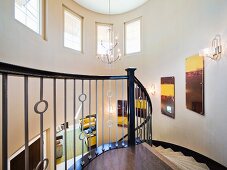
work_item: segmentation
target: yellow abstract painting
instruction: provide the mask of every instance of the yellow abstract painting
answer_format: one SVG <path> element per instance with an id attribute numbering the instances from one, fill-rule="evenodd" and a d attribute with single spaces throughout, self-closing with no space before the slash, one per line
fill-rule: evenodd
<path id="1" fill-rule="evenodd" d="M 170 117 L 175 118 L 175 78 L 173 77 L 162 77 L 161 80 L 161 112 L 166 115 Z"/>

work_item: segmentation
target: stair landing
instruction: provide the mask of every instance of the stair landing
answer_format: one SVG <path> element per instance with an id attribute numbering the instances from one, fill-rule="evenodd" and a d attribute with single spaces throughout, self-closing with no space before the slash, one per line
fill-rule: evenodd
<path id="1" fill-rule="evenodd" d="M 166 170 L 177 169 L 168 164 L 169 160 L 163 157 L 161 159 L 149 149 L 150 146 L 146 144 L 139 144 L 141 145 L 137 145 L 134 147 L 130 147 L 121 149 L 117 149 L 109 151 L 105 153 L 104 153 L 95 159 L 83 169 L 90 170 L 114 170 L 118 169 L 125 170 L 134 170 L 141 169 L 146 170 L 150 169 L 159 170 Z M 165 161 L 162 160 L 164 159 Z"/>

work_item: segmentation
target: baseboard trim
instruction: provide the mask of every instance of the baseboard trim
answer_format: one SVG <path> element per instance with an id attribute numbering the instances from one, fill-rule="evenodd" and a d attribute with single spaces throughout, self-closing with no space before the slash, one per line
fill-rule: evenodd
<path id="1" fill-rule="evenodd" d="M 227 167 L 226 167 L 215 161 L 201 154 L 184 147 L 174 144 L 173 144 L 166 142 L 156 140 L 152 140 L 152 144 L 156 146 L 161 146 L 165 148 L 170 148 L 175 151 L 178 152 L 178 151 L 182 152 L 185 156 L 192 156 L 195 160 L 199 162 L 204 163 L 212 170 L 227 170 Z"/>

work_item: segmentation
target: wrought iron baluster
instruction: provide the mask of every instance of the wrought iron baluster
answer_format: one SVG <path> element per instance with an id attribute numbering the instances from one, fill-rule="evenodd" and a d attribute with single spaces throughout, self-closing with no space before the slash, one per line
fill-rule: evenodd
<path id="1" fill-rule="evenodd" d="M 102 80 L 102 150 L 105 151 L 104 144 L 104 80 Z"/>
<path id="2" fill-rule="evenodd" d="M 135 99 L 136 105 L 136 115 L 135 113 L 136 117 L 136 127 L 138 127 L 138 103 L 139 99 L 138 101 L 139 97 L 139 91 L 137 83 L 136 86 L 136 101 Z M 136 142 L 138 139 L 138 128 L 136 131 L 136 140 L 137 138 Z"/>
<path id="3" fill-rule="evenodd" d="M 87 97 L 85 93 L 84 92 L 84 80 L 82 80 L 82 93 L 79 97 L 79 100 L 82 104 L 82 117 L 81 121 L 82 119 L 81 123 L 82 121 L 81 125 L 81 129 L 82 131 L 79 137 L 82 143 L 82 153 L 81 164 L 83 167 L 85 163 L 84 158 L 84 141 L 85 137 L 84 126 L 84 103 Z"/>
<path id="4" fill-rule="evenodd" d="M 146 118 L 146 110 L 144 110 L 145 109 L 147 108 L 144 106 L 145 105 L 147 100 L 146 99 L 144 92 L 143 93 L 143 98 L 144 102 L 143 100 L 143 122 L 145 122 Z M 144 123 L 143 130 L 143 141 L 145 141 L 145 125 Z"/>
<path id="5" fill-rule="evenodd" d="M 117 117 L 116 126 L 116 147 L 118 147 L 118 85 L 117 80 L 115 80 L 115 84 L 116 96 L 115 94 L 116 98 L 116 119 Z"/>
<path id="6" fill-rule="evenodd" d="M 150 123 L 150 145 L 152 145 L 152 115 L 150 111 L 150 121 L 149 119 Z"/>
<path id="7" fill-rule="evenodd" d="M 89 80 L 89 127 L 91 130 L 91 80 Z M 92 133 L 90 129 L 89 136 L 89 138 L 87 140 L 89 147 L 89 154 L 88 158 L 90 161 L 92 157 L 91 152 L 91 137 Z"/>
<path id="8" fill-rule="evenodd" d="M 96 91 L 95 89 L 96 93 L 96 154 L 98 154 L 98 116 L 99 118 L 98 113 L 98 82 L 96 79 L 96 87 L 95 85 Z"/>
<path id="9" fill-rule="evenodd" d="M 44 155 L 43 150 L 44 152 L 43 147 L 43 141 L 44 143 L 43 138 L 43 113 L 41 113 L 40 116 L 40 142 L 41 140 L 40 145 L 40 160 L 42 161 L 44 159 Z M 40 101 L 43 101 L 43 78 L 40 78 Z"/>
<path id="10" fill-rule="evenodd" d="M 151 108 L 151 106 L 149 106 L 148 111 L 149 109 L 149 113 L 148 113 L 150 117 L 149 121 L 147 122 L 148 126 L 148 139 L 150 146 L 151 144 L 151 132 L 152 134 L 151 129 L 151 123 L 152 119 L 150 110 Z"/>
<path id="11" fill-rule="evenodd" d="M 76 170 L 76 152 L 75 154 L 76 150 L 76 130 L 75 132 L 76 125 L 75 127 L 76 123 L 76 119 L 75 121 L 76 117 L 76 80 L 73 80 L 73 158 L 74 166 L 74 170 Z"/>
<path id="12" fill-rule="evenodd" d="M 143 99 L 141 95 L 141 88 L 139 88 L 139 104 L 140 102 L 139 106 L 140 104 L 139 109 L 139 116 L 140 114 L 139 125 L 143 124 L 142 123 L 142 119 L 141 121 L 142 117 L 142 101 Z M 139 137 L 141 143 L 142 137 L 142 127 L 140 127 L 139 130 Z"/>
<path id="13" fill-rule="evenodd" d="M 109 89 L 107 94 L 108 100 L 108 119 L 107 123 L 109 132 L 109 149 L 111 149 L 111 128 L 113 123 L 112 122 L 111 117 L 110 113 L 111 115 L 111 105 L 112 91 L 111 80 L 109 80 Z"/>
<path id="14" fill-rule="evenodd" d="M 123 117 L 122 121 L 123 119 L 122 126 L 123 124 L 122 133 L 122 138 L 123 136 L 122 145 L 123 147 L 125 145 L 124 140 L 124 126 L 125 120 L 124 113 L 125 109 L 124 102 L 124 80 L 122 80 L 122 119 Z"/>
<path id="15" fill-rule="evenodd" d="M 149 138 L 149 121 L 151 120 L 148 120 L 146 124 L 147 126 L 147 143 L 149 144 L 150 143 Z M 148 114 L 148 116 L 149 116 L 149 115 Z"/>
<path id="16" fill-rule="evenodd" d="M 8 168 L 8 75 L 6 74 L 2 74 L 2 170 L 7 170 Z"/>
<path id="17" fill-rule="evenodd" d="M 56 79 L 54 79 L 53 82 L 53 107 L 54 117 L 53 115 L 54 119 L 54 170 L 56 170 L 57 166 L 56 168 L 56 144 L 57 146 L 56 137 Z"/>
<path id="18" fill-rule="evenodd" d="M 148 131 L 149 129 L 148 129 L 149 127 L 148 128 L 149 120 L 147 121 L 147 123 L 146 123 L 146 128 L 147 128 L 147 143 L 149 144 L 149 131 Z M 147 114 L 149 116 L 149 106 L 147 110 Z M 149 119 L 151 119 L 149 118 Z"/>
<path id="19" fill-rule="evenodd" d="M 67 128 L 66 130 L 67 126 L 66 127 L 67 119 L 67 81 L 68 80 L 64 79 L 64 146 L 65 162 L 65 170 L 67 170 Z"/>
<path id="20" fill-rule="evenodd" d="M 43 144 L 44 146 L 43 129 L 43 116 L 44 112 L 48 109 L 48 103 L 47 101 L 43 99 L 43 77 L 41 77 L 40 80 L 40 101 L 37 102 L 34 107 L 34 111 L 38 114 L 40 115 L 40 161 L 36 167 L 36 170 L 40 169 L 41 168 L 45 170 L 47 169 L 49 162 L 49 161 L 46 157 L 44 160 L 44 149 Z M 41 110 L 40 111 L 39 106 L 42 102 L 45 106 L 43 110 Z M 46 162 L 45 166 L 44 168 L 44 164 Z"/>
<path id="21" fill-rule="evenodd" d="M 25 130 L 25 170 L 29 170 L 29 133 L 28 118 L 28 76 L 25 76 L 24 79 L 24 112 L 25 110 L 24 114 L 25 128 L 24 126 Z"/>
<path id="22" fill-rule="evenodd" d="M 148 110 L 148 97 L 146 95 L 146 112 L 145 121 L 148 117 L 148 114 L 147 116 Z M 146 125 L 144 125 L 145 130 L 144 135 L 144 142 L 147 142 L 146 135 L 147 132 Z"/>

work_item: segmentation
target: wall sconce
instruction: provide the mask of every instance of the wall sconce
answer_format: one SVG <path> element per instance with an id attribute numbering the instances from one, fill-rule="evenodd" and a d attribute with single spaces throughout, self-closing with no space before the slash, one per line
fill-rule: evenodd
<path id="1" fill-rule="evenodd" d="M 155 88 L 155 84 L 151 84 L 151 88 L 150 91 L 151 95 L 155 95 L 156 91 Z"/>
<path id="2" fill-rule="evenodd" d="M 109 113 L 113 114 L 114 112 L 113 106 L 111 106 L 113 105 L 109 106 Z"/>
<path id="3" fill-rule="evenodd" d="M 200 52 L 200 56 L 204 56 L 216 61 L 219 60 L 220 60 L 223 50 L 222 52 L 221 36 L 218 33 L 218 35 L 216 35 L 214 39 L 212 41 L 212 46 L 213 47 L 204 49 Z"/>

